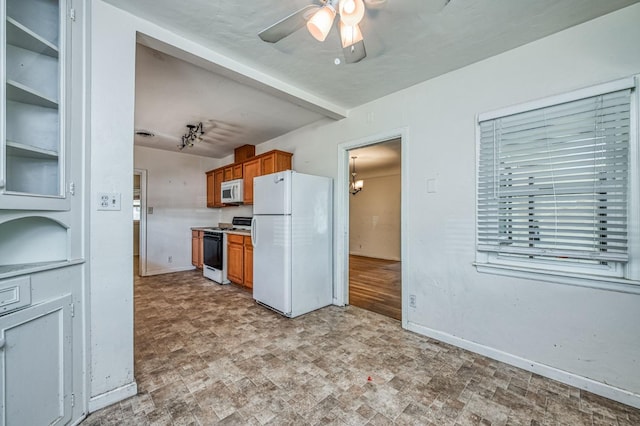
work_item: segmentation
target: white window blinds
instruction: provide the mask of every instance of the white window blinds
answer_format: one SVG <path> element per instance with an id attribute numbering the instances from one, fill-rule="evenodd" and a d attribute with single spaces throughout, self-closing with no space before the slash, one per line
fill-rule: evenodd
<path id="1" fill-rule="evenodd" d="M 604 262 L 624 262 L 628 261 L 627 223 L 629 155 L 630 88 L 506 116 L 480 121 L 480 139 L 478 171 L 477 230 L 478 250 L 539 258 L 562 260 L 571 259 Z"/>

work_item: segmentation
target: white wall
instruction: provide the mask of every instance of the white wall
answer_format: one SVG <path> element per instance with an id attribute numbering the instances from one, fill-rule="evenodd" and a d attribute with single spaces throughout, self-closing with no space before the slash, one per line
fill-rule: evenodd
<path id="1" fill-rule="evenodd" d="M 115 399 L 136 393 L 133 371 L 133 295 L 131 203 L 123 202 L 121 211 L 97 211 L 93 207 L 89 213 L 90 256 L 90 360 L 89 409 L 93 410 L 112 401 L 112 395 Z M 98 192 L 118 192 L 122 194 L 121 200 L 132 200 L 133 162 L 133 113 L 135 68 L 135 49 L 121 49 L 120 45 L 135 45 L 135 33 L 126 30 L 126 22 L 102 7 L 102 2 L 93 2 L 92 7 L 91 141 L 90 152 L 91 198 L 95 199 Z"/>
<path id="2" fill-rule="evenodd" d="M 401 220 L 401 199 L 400 195 L 401 183 L 401 178 L 400 174 L 385 176 L 368 177 L 360 173 L 358 177 L 364 179 L 365 183 L 364 189 L 357 194 L 349 196 L 349 254 L 392 260 L 401 260 L 401 252 L 400 248 L 401 236 L 400 228 Z"/>
<path id="3" fill-rule="evenodd" d="M 351 111 L 347 120 L 314 125 L 258 146 L 259 153 L 276 148 L 294 152 L 293 165 L 297 171 L 337 177 L 337 144 L 370 137 L 399 128 L 408 128 L 403 154 L 406 177 L 405 193 L 413 194 L 406 202 L 406 252 L 402 259 L 409 271 L 405 284 L 408 293 L 416 295 L 417 307 L 406 312 L 409 328 L 539 369 L 548 374 L 559 371 L 562 379 L 640 406 L 639 346 L 640 296 L 616 292 L 477 273 L 474 267 L 475 114 L 640 72 L 640 5 L 636 5 L 394 94 Z M 94 7 L 94 33 L 92 179 L 95 190 L 130 191 L 133 165 L 132 133 L 135 30 L 141 30 L 173 44 L 184 41 L 97 1 Z M 95 215 L 90 232 L 101 241 L 110 240 L 103 246 L 92 244 L 92 396 L 131 381 L 132 365 L 131 267 L 124 267 L 131 259 L 130 211 L 119 213 Z M 426 180 L 438 178 L 438 193 L 426 193 Z"/>
<path id="4" fill-rule="evenodd" d="M 603 394 L 640 406 L 640 296 L 630 294 L 477 273 L 474 267 L 475 114 L 640 73 L 640 4 L 617 12 L 399 92 L 350 111 L 348 119 L 316 129 L 304 129 L 261 145 L 263 150 L 296 146 L 293 164 L 296 170 L 337 176 L 336 146 L 343 142 L 358 140 L 401 128 L 408 128 L 404 167 L 408 177 L 403 189 L 408 193 L 406 220 L 408 252 L 402 256 L 408 268 L 407 293 L 416 295 L 417 307 L 407 310 L 408 327 L 415 331 L 444 339 L 577 384 Z M 426 193 L 426 181 L 436 178 L 438 193 Z M 313 164 L 299 160 L 313 158 Z M 375 118 L 367 124 L 368 114 Z"/>
<path id="5" fill-rule="evenodd" d="M 206 207 L 206 181 L 205 172 L 218 166 L 219 160 L 182 153 L 166 151 L 143 147 L 134 147 L 134 168 L 147 170 L 147 211 L 153 207 L 153 213 L 146 216 L 147 232 L 146 251 L 147 275 L 151 275 L 193 269 L 191 261 L 191 226 L 216 226 L 220 219 L 220 209 L 211 209 Z"/>

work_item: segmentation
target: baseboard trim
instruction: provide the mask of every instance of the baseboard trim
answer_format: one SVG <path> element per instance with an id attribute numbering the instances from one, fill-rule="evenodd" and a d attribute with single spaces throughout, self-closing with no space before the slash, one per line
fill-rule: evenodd
<path id="1" fill-rule="evenodd" d="M 636 408 L 640 408 L 640 395 L 578 375 L 543 364 L 529 360 L 486 346 L 476 343 L 408 321 L 406 328 L 411 331 L 488 357 L 540 375 L 596 394 Z"/>
<path id="2" fill-rule="evenodd" d="M 145 275 L 143 276 L 149 276 L 165 274 L 195 270 L 196 268 L 192 266 L 184 266 L 180 267 L 170 268 L 166 268 L 151 270 L 147 270 Z"/>
<path id="3" fill-rule="evenodd" d="M 89 413 L 91 413 L 137 394 L 137 384 L 134 380 L 134 382 L 101 394 L 90 398 L 88 407 Z"/>
<path id="4" fill-rule="evenodd" d="M 365 257 L 373 259 L 377 259 L 393 261 L 401 261 L 401 257 L 389 257 L 381 256 L 359 252 L 349 252 L 349 256 L 350 255 L 361 257 Z"/>

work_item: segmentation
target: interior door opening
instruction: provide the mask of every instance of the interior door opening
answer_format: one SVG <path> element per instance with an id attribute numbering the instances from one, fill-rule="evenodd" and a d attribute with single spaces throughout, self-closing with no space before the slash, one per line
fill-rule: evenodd
<path id="1" fill-rule="evenodd" d="M 402 320 L 401 237 L 401 138 L 397 138 L 360 147 L 349 150 L 349 176 L 348 267 L 348 303 L 398 320 Z"/>
<path id="2" fill-rule="evenodd" d="M 134 169 L 133 192 L 133 251 L 134 275 L 146 276 L 146 193 L 147 171 L 142 169 Z"/>

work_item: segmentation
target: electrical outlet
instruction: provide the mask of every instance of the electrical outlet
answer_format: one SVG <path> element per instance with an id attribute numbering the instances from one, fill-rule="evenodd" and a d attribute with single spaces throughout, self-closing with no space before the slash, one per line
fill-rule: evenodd
<path id="1" fill-rule="evenodd" d="M 106 210 L 117 211 L 121 210 L 121 193 L 98 193 L 98 210 Z"/>
<path id="2" fill-rule="evenodd" d="M 416 308 L 416 295 L 410 294 L 409 297 L 409 304 L 411 308 Z"/>

